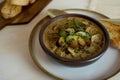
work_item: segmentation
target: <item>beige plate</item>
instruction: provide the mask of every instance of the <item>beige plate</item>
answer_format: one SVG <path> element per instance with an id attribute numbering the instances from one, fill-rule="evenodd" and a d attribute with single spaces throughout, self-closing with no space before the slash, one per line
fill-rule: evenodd
<path id="1" fill-rule="evenodd" d="M 107 79 L 114 76 L 116 74 L 120 71 L 120 52 L 117 50 L 109 46 L 109 47 L 105 54 L 101 59 L 94 63 L 88 66 L 76 68 L 64 66 L 62 64 L 58 63 L 50 57 L 47 55 L 45 53 L 42 49 L 39 43 L 39 32 L 40 28 L 46 21 L 50 19 L 48 16 L 46 17 L 36 25 L 32 31 L 29 41 L 29 45 L 30 53 L 32 57 L 32 58 L 38 67 L 47 74 L 57 79 L 74 80 L 98 80 Z M 99 13 L 87 10 L 79 9 L 68 9 L 64 11 L 67 11 L 65 12 L 71 13 L 84 14 L 92 17 L 96 19 L 102 19 L 102 18 L 106 19 L 109 18 Z"/>

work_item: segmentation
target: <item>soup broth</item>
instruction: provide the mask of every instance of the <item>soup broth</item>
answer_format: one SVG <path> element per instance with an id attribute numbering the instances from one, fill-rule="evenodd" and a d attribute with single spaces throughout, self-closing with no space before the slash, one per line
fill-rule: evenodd
<path id="1" fill-rule="evenodd" d="M 49 25 L 48 26 L 44 32 L 44 34 L 43 38 L 45 42 L 45 46 L 54 54 L 64 58 L 71 59 L 84 59 L 92 57 L 100 53 L 104 46 L 105 39 L 104 35 L 102 31 L 99 27 L 99 26 L 92 22 L 92 21 L 85 19 L 81 17 L 82 18 L 76 17 L 69 17 L 67 18 L 63 18 L 53 22 Z"/>

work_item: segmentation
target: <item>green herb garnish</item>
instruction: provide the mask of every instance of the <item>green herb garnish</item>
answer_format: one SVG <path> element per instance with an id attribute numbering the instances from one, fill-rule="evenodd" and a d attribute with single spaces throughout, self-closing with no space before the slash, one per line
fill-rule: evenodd
<path id="1" fill-rule="evenodd" d="M 80 52 L 76 49 L 75 48 L 74 53 L 77 53 Z"/>
<path id="2" fill-rule="evenodd" d="M 78 32 L 79 31 L 85 31 L 85 28 L 83 27 L 77 27 L 74 29 Z"/>
<path id="3" fill-rule="evenodd" d="M 67 36 L 67 32 L 65 30 L 61 29 L 59 29 L 58 33 L 60 37 L 62 37 L 66 38 Z"/>
<path id="4" fill-rule="evenodd" d="M 83 35 L 79 33 L 76 34 L 76 35 L 81 37 L 85 39 L 90 39 L 92 37 L 88 35 Z"/>
<path id="5" fill-rule="evenodd" d="M 66 28 L 70 28 L 74 27 L 74 23 L 72 21 L 68 21 L 70 22 L 66 23 L 65 27 L 66 25 Z"/>
<path id="6" fill-rule="evenodd" d="M 77 27 L 84 27 L 85 25 L 85 24 L 81 22 L 77 19 L 75 19 L 77 18 L 73 19 L 74 23 L 76 26 Z"/>

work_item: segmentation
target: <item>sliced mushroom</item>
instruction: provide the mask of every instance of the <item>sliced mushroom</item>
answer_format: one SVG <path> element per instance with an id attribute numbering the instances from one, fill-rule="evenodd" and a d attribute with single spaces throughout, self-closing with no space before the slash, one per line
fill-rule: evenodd
<path id="1" fill-rule="evenodd" d="M 67 28 L 66 31 L 70 33 L 68 34 L 74 34 L 75 32 L 76 31 L 72 28 Z"/>
<path id="2" fill-rule="evenodd" d="M 77 35 L 81 34 L 82 36 L 86 36 L 88 34 L 86 32 L 80 31 L 76 33 Z"/>
<path id="3" fill-rule="evenodd" d="M 101 44 L 102 40 L 102 35 L 100 34 L 96 34 L 94 35 L 93 35 L 91 39 L 92 43 L 99 44 Z"/>
<path id="4" fill-rule="evenodd" d="M 59 45 L 61 46 L 65 46 L 66 42 L 65 44 L 65 39 L 62 37 L 60 37 L 58 41 Z"/>
<path id="5" fill-rule="evenodd" d="M 91 37 L 88 33 L 81 31 L 79 32 L 77 32 L 76 35 L 82 37 L 84 39 L 90 39 Z"/>
<path id="6" fill-rule="evenodd" d="M 68 47 L 68 51 L 74 56 L 76 56 L 78 52 L 74 51 L 76 50 L 70 47 Z"/>
<path id="7" fill-rule="evenodd" d="M 77 49 L 74 49 L 70 47 L 68 47 L 68 51 L 70 52 L 73 57 L 75 57 L 75 59 L 79 59 L 81 57 L 82 53 L 82 51 L 78 51 Z"/>
<path id="8" fill-rule="evenodd" d="M 77 54 L 75 53 L 73 48 L 68 47 L 68 51 L 73 55 Z"/>
<path id="9" fill-rule="evenodd" d="M 95 53 L 96 48 L 92 45 L 91 46 L 86 48 L 86 51 L 89 53 Z"/>
<path id="10" fill-rule="evenodd" d="M 91 26 L 92 27 L 87 27 L 86 30 L 86 32 L 90 33 L 92 35 L 97 34 L 95 33 L 99 33 L 98 32 L 97 28 L 95 28 Z"/>
<path id="11" fill-rule="evenodd" d="M 69 35 L 68 37 L 67 35 L 66 42 L 71 46 L 69 47 L 75 48 L 79 47 L 78 43 L 77 39 L 78 41 L 78 36 L 72 35 L 74 36 Z"/>
<path id="12" fill-rule="evenodd" d="M 83 38 L 79 37 L 78 38 L 78 43 L 83 46 L 87 45 L 86 44 L 85 40 Z"/>

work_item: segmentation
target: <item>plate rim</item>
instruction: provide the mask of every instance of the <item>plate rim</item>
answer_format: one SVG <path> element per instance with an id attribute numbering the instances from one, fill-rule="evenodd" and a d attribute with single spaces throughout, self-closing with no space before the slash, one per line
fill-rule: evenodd
<path id="1" fill-rule="evenodd" d="M 39 25 L 41 21 L 39 21 L 32 30 L 29 38 L 29 44 L 28 42 L 30 55 L 33 61 L 38 68 L 49 76 L 55 78 L 57 80 L 63 80 L 61 78 L 57 77 L 51 73 L 47 71 L 44 67 L 43 68 L 41 64 L 39 64 L 39 63 L 35 57 L 35 56 L 32 50 L 32 43 L 33 39 L 32 39 L 34 35 L 37 28 L 38 28 L 37 25 Z M 44 19 L 44 18 L 43 17 L 43 19 Z M 31 46 L 31 47 L 30 48 L 30 46 Z"/>
<path id="2" fill-rule="evenodd" d="M 71 10 L 82 11 L 89 12 L 93 13 L 98 14 L 106 18 L 111 19 L 109 17 L 103 14 L 96 11 L 91 10 L 87 9 L 82 9 L 74 8 L 76 9 L 72 8 L 74 9 L 64 9 L 64 11 L 65 11 L 69 10 L 67 11 Z"/>
<path id="3" fill-rule="evenodd" d="M 32 30 L 29 37 L 29 44 L 28 42 L 29 46 L 29 49 L 30 55 L 33 61 L 38 68 L 46 74 L 51 77 L 55 79 L 56 80 L 64 80 L 61 78 L 56 76 L 48 71 L 43 67 L 42 66 L 37 60 L 32 50 L 32 43 L 33 39 L 32 38 L 34 37 L 35 31 L 36 31 L 38 27 L 37 27 L 45 17 L 48 17 L 46 16 L 38 22 Z M 98 14 L 104 17 L 109 19 L 109 17 L 107 17 L 107 16 L 95 11 L 84 9 L 63 9 L 66 11 L 67 10 L 71 10 L 84 11 L 93 13 Z M 105 79 L 105 80 L 109 79 L 113 77 L 120 72 L 120 69 L 117 69 L 119 70 L 112 75 L 106 78 Z"/>

